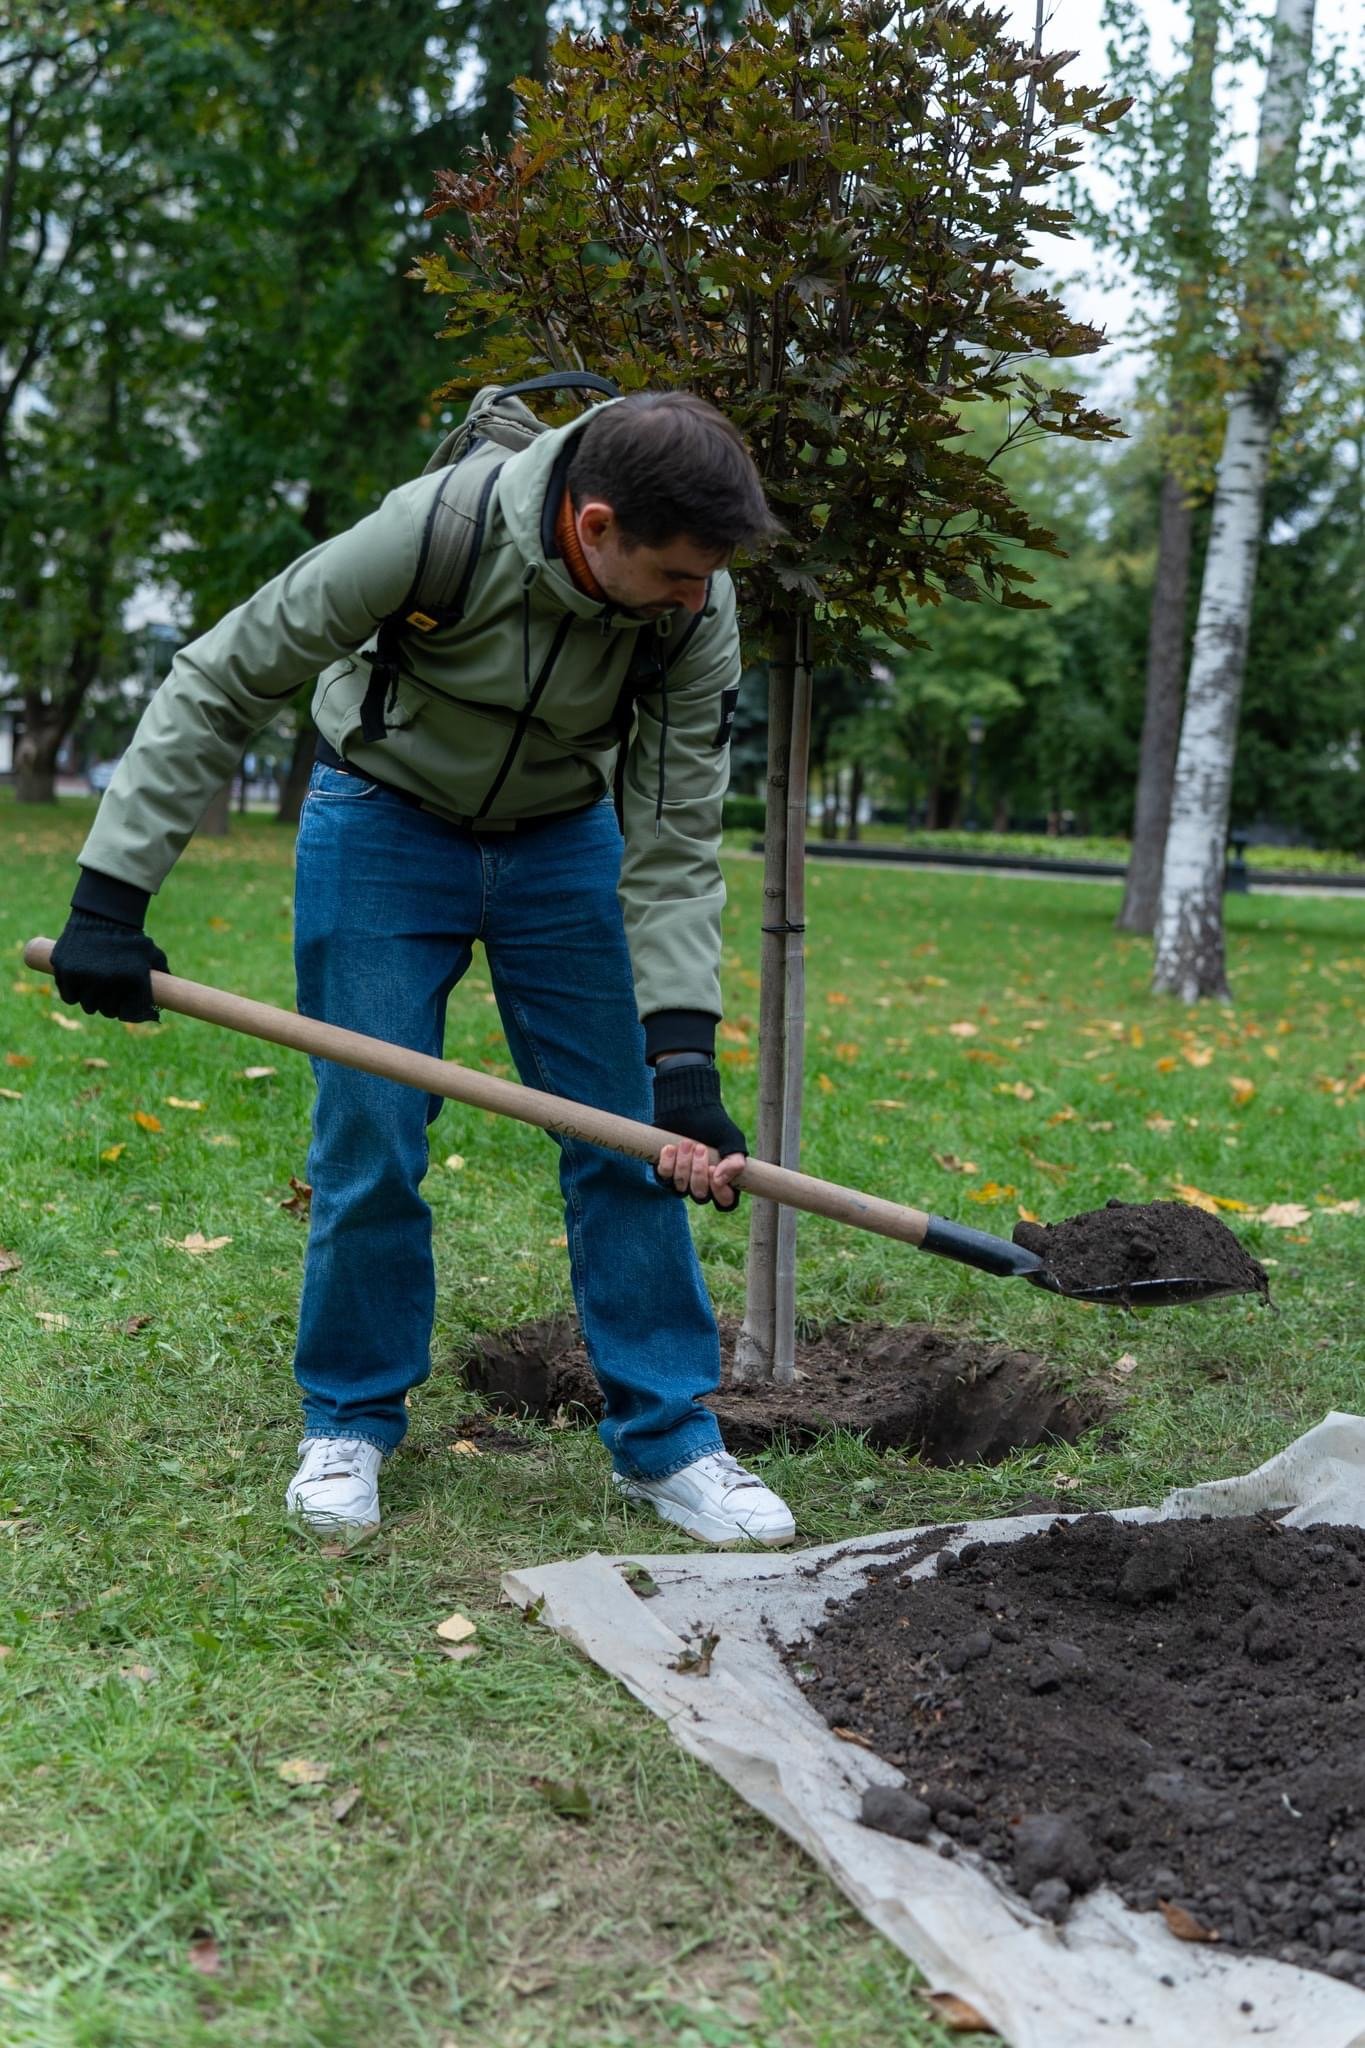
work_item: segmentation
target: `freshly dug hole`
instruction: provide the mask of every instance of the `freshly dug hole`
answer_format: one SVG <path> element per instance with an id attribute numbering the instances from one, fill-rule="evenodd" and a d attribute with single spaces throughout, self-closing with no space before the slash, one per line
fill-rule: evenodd
<path id="1" fill-rule="evenodd" d="M 905 1773 L 905 1815 L 891 1801 L 865 1819 L 896 1833 L 914 1827 L 926 1805 L 938 1830 L 998 1865 L 1048 1918 L 1062 1918 L 1073 1896 L 1104 1882 L 1142 1911 L 1165 1905 L 1174 1931 L 1321 1970 L 1365 1988 L 1365 1636 L 1361 1621 L 1365 1531 L 1354 1527 L 1286 1528 L 1267 1518 L 1127 1525 L 1094 1515 L 1009 1544 L 942 1552 L 937 1575 L 908 1583 L 903 1561 L 871 1568 L 868 1586 L 786 1654 L 809 1699 L 832 1725 L 850 1729 Z"/>
<path id="2" fill-rule="evenodd" d="M 789 1387 L 725 1381 L 707 1403 L 717 1415 L 729 1450 L 742 1455 L 766 1448 L 776 1437 L 804 1445 L 837 1428 L 864 1435 L 875 1449 L 911 1449 L 931 1464 L 998 1462 L 1016 1449 L 1050 1441 L 1074 1442 L 1108 1413 L 1107 1401 L 1070 1395 L 1057 1388 L 1046 1362 L 1034 1354 L 948 1336 L 927 1326 L 835 1326 L 797 1347 L 797 1382 Z M 601 1399 L 576 1322 L 559 1317 L 484 1337 L 461 1364 L 467 1384 L 494 1408 L 552 1419 L 561 1412 L 586 1423 L 600 1419 Z M 721 1325 L 723 1358 L 730 1356 L 738 1324 L 727 1318 Z"/>
<path id="3" fill-rule="evenodd" d="M 1143 1281 L 1183 1278 L 1201 1279 L 1233 1292 L 1252 1292 L 1267 1298 L 1269 1291 L 1267 1273 L 1216 1215 L 1174 1200 L 1131 1205 L 1112 1198 L 1103 1208 L 1047 1225 L 1020 1221 L 1013 1230 L 1013 1242 L 1040 1255 L 1061 1287 L 1066 1291 L 1103 1287 L 1119 1288 Z"/>

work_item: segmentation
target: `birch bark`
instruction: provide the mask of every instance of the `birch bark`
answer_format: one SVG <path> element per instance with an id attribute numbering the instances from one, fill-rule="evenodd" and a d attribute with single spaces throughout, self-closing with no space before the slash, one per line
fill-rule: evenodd
<path id="1" fill-rule="evenodd" d="M 1226 975 L 1222 901 L 1224 858 L 1251 605 L 1261 538 L 1265 484 L 1286 356 L 1272 314 L 1273 284 L 1248 281 L 1245 321 L 1265 334 L 1247 385 L 1229 401 L 1178 753 L 1157 925 L 1153 989 L 1190 1003 L 1204 997 L 1230 998 Z M 1305 112 L 1316 0 L 1278 0 L 1262 107 L 1253 207 L 1263 233 L 1266 265 L 1284 263 L 1291 229 L 1293 181 Z"/>
<path id="2" fill-rule="evenodd" d="M 1171 347 L 1168 439 L 1172 452 L 1162 479 L 1157 557 L 1148 638 L 1146 689 L 1130 859 L 1117 929 L 1150 936 L 1157 918 L 1182 711 L 1193 520 L 1186 466 L 1177 453 L 1190 428 L 1180 389 L 1190 374 L 1205 321 L 1209 267 L 1215 260 L 1210 221 L 1210 184 L 1215 118 L 1214 87 L 1222 0 L 1191 0 L 1190 58 L 1182 89 L 1183 144 L 1178 204 L 1169 241 L 1178 276 L 1177 308 Z"/>

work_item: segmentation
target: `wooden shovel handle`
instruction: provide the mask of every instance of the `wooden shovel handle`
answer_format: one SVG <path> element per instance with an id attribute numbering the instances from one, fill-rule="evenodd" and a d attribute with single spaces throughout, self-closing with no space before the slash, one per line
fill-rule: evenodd
<path id="1" fill-rule="evenodd" d="M 677 1134 L 524 1086 L 202 984 L 154 971 L 151 976 L 153 1000 L 163 1008 L 530 1124 L 558 1136 L 578 1139 L 656 1164 L 663 1146 L 680 1142 Z M 931 1219 L 925 1212 L 751 1158 L 732 1183 L 749 1194 L 920 1247 Z M 30 969 L 51 973 L 52 940 L 38 936 L 27 943 L 23 958 Z"/>

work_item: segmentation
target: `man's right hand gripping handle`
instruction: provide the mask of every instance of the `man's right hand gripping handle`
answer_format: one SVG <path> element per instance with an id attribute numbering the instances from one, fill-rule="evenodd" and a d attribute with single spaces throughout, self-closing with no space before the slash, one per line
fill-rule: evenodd
<path id="1" fill-rule="evenodd" d="M 155 1021 L 160 1017 L 152 998 L 150 972 L 168 970 L 167 957 L 140 927 L 148 899 L 147 892 L 84 869 L 75 893 L 69 918 L 52 951 L 52 970 L 61 999 L 92 1015 L 99 1014 L 128 1022 Z"/>

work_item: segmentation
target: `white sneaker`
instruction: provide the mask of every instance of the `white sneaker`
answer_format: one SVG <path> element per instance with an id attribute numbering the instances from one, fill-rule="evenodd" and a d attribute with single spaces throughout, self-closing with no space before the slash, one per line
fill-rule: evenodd
<path id="1" fill-rule="evenodd" d="M 776 1548 L 792 1542 L 796 1534 L 793 1516 L 785 1502 L 727 1452 L 706 1454 L 665 1478 L 653 1480 L 613 1474 L 613 1484 L 626 1499 L 652 1504 L 661 1518 L 678 1526 L 697 1541 L 718 1547 L 749 1541 Z"/>
<path id="2" fill-rule="evenodd" d="M 349 1528 L 371 1528 L 379 1525 L 378 1475 L 383 1453 L 375 1446 L 360 1439 L 306 1437 L 299 1445 L 301 1463 L 286 1492 L 286 1511 L 302 1518 L 309 1526 L 322 1531 Z"/>

